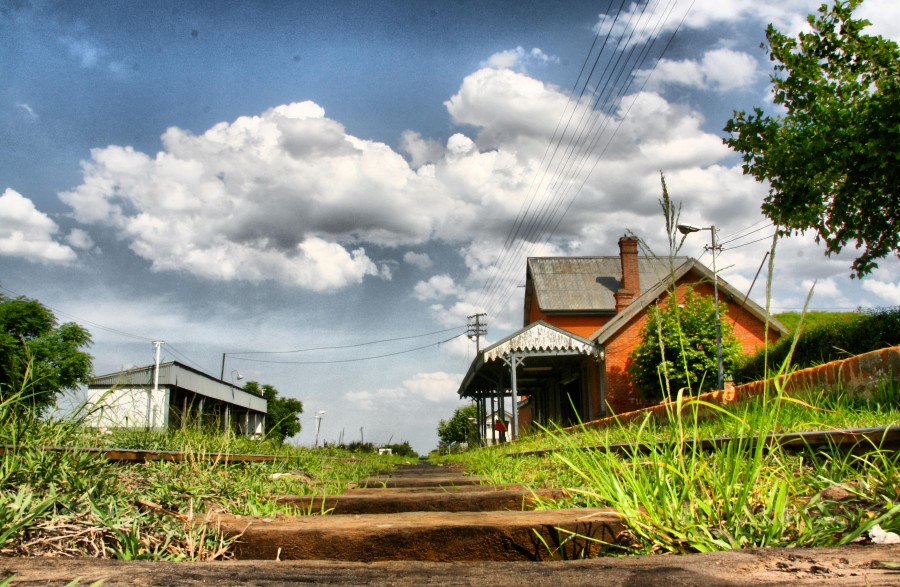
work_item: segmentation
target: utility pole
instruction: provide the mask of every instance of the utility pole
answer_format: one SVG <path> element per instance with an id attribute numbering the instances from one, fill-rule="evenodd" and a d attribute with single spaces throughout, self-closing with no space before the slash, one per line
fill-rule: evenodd
<path id="1" fill-rule="evenodd" d="M 150 430 L 154 423 L 151 417 L 152 409 L 152 400 L 154 396 L 158 394 L 159 368 L 161 346 L 166 343 L 163 341 L 152 341 L 155 351 L 155 359 L 153 379 L 153 388 L 148 394 L 146 424 L 147 430 Z"/>
<path id="2" fill-rule="evenodd" d="M 719 310 L 718 287 L 718 278 L 716 264 L 716 254 L 722 250 L 722 246 L 717 243 L 717 228 L 713 225 L 703 228 L 682 224 L 678 224 L 677 229 L 681 234 L 685 235 L 703 230 L 709 230 L 711 233 L 711 246 L 705 246 L 704 249 L 712 252 L 712 263 L 715 311 L 715 316 L 717 332 L 717 390 L 722 390 L 724 387 L 724 378 L 722 348 L 722 337 L 721 322 Z"/>
<path id="3" fill-rule="evenodd" d="M 487 325 L 486 321 L 482 321 L 482 318 L 486 317 L 486 313 L 477 313 L 474 315 L 468 316 L 467 329 L 467 335 L 469 339 L 474 339 L 476 343 L 476 354 L 480 353 L 480 337 L 487 334 Z"/>
<path id="4" fill-rule="evenodd" d="M 720 315 L 719 310 L 718 287 L 718 278 L 716 266 L 716 254 L 722 250 L 721 245 L 717 245 L 717 232 L 715 226 L 710 226 L 711 238 L 711 247 L 705 247 L 712 252 L 712 266 L 714 277 L 714 292 L 715 314 L 717 333 L 717 390 L 724 390 L 723 356 L 722 351 L 722 335 Z"/>

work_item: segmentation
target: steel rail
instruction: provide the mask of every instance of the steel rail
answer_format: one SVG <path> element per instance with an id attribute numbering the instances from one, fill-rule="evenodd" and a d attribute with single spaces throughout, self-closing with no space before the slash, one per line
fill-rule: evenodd
<path id="1" fill-rule="evenodd" d="M 178 462 L 190 460 L 207 460 L 220 461 L 226 464 L 242 462 L 273 462 L 277 460 L 288 460 L 300 458 L 296 455 L 250 454 L 169 451 L 159 450 L 146 450 L 111 448 L 80 447 L 44 446 L 33 447 L 20 445 L 0 445 L 0 456 L 23 449 L 34 449 L 47 452 L 79 452 L 98 455 L 111 462 L 129 462 L 140 463 L 154 461 L 165 461 Z M 328 460 L 343 460 L 348 461 L 359 460 L 354 458 L 334 457 L 322 457 Z"/>
<path id="2" fill-rule="evenodd" d="M 836 430 L 814 431 L 768 435 L 763 438 L 766 448 L 779 447 L 794 452 L 813 450 L 813 451 L 864 452 L 878 449 L 883 451 L 894 452 L 900 450 L 900 426 L 892 426 Z M 671 446 L 677 441 L 663 440 L 657 443 L 620 443 L 582 447 L 577 450 L 625 453 L 647 453 L 661 446 Z M 693 449 L 695 445 L 701 450 L 711 450 L 723 447 L 736 441 L 743 441 L 748 446 L 755 446 L 759 439 L 758 435 L 749 437 L 717 437 L 710 439 L 688 440 L 683 443 L 685 448 Z M 510 453 L 506 457 L 541 456 L 570 449 L 543 449 L 539 450 Z"/>

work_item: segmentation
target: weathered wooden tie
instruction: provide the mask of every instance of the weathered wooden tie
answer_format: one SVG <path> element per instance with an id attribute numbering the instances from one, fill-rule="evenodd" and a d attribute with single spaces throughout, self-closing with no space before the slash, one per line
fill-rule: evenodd
<path id="1" fill-rule="evenodd" d="M 279 503 L 290 505 L 301 513 L 318 513 L 327 511 L 333 514 L 379 514 L 423 511 L 443 511 L 447 512 L 480 511 L 531 510 L 542 501 L 556 501 L 564 497 L 563 490 L 491 490 L 456 492 L 435 492 L 433 487 L 429 492 L 417 493 L 387 489 L 372 490 L 363 494 L 358 493 L 330 496 L 286 496 L 278 499 Z M 481 486 L 469 486 L 475 489 Z"/>
<path id="2" fill-rule="evenodd" d="M 222 516 L 217 522 L 226 534 L 241 535 L 235 549 L 236 559 L 273 560 L 334 560 L 364 562 L 410 560 L 419 561 L 497 561 L 573 559 L 597 554 L 600 542 L 612 543 L 623 528 L 620 516 L 611 509 L 587 509 L 487 512 L 412 512 L 393 514 L 307 516 L 273 519 Z"/>
<path id="3" fill-rule="evenodd" d="M 429 466 L 382 473 L 367 482 L 365 489 L 354 489 L 338 496 L 286 496 L 279 500 L 308 515 L 267 518 L 220 516 L 214 520 L 228 535 L 239 536 L 234 552 L 238 559 L 271 560 L 332 560 L 365 562 L 406 560 L 443 562 L 462 561 L 526 561 L 568 559 L 596 555 L 602 543 L 613 543 L 624 527 L 619 514 L 607 509 L 532 510 L 541 500 L 554 501 L 566 496 L 562 490 L 529 491 L 521 487 L 493 487 L 461 472 Z M 330 510 L 332 515 L 314 515 Z"/>

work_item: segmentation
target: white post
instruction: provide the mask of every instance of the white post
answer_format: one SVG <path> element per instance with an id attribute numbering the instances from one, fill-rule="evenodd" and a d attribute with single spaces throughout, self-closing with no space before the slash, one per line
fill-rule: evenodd
<path id="1" fill-rule="evenodd" d="M 155 360 L 153 380 L 153 387 L 148 395 L 147 406 L 147 419 L 146 424 L 148 430 L 152 428 L 155 423 L 155 410 L 152 410 L 152 399 L 157 395 L 158 390 L 160 354 L 161 346 L 166 343 L 163 341 L 152 341 L 155 349 Z"/>

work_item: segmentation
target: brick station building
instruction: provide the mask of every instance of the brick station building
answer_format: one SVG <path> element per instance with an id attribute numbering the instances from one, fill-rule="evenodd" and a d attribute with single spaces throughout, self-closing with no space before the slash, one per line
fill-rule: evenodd
<path id="1" fill-rule="evenodd" d="M 655 257 L 638 255 L 638 238 L 624 235 L 619 241 L 619 255 L 599 257 L 537 257 L 527 259 L 523 328 L 479 352 L 459 387 L 459 396 L 476 401 L 482 414 L 512 409 L 513 421 L 510 430 L 514 438 L 521 427 L 532 423 L 569 425 L 632 410 L 657 403 L 646 400 L 629 378 L 630 354 L 641 339 L 649 307 L 666 302 L 672 289 L 680 300 L 691 287 L 699 294 L 713 296 L 713 272 L 691 257 Z M 757 352 L 765 344 L 766 311 L 719 277 L 718 282 L 720 304 L 727 307 L 722 319 L 730 323 L 746 354 Z M 768 341 L 773 342 L 787 330 L 773 317 L 768 318 Z M 491 436 L 490 430 L 482 429 L 483 439 Z"/>

